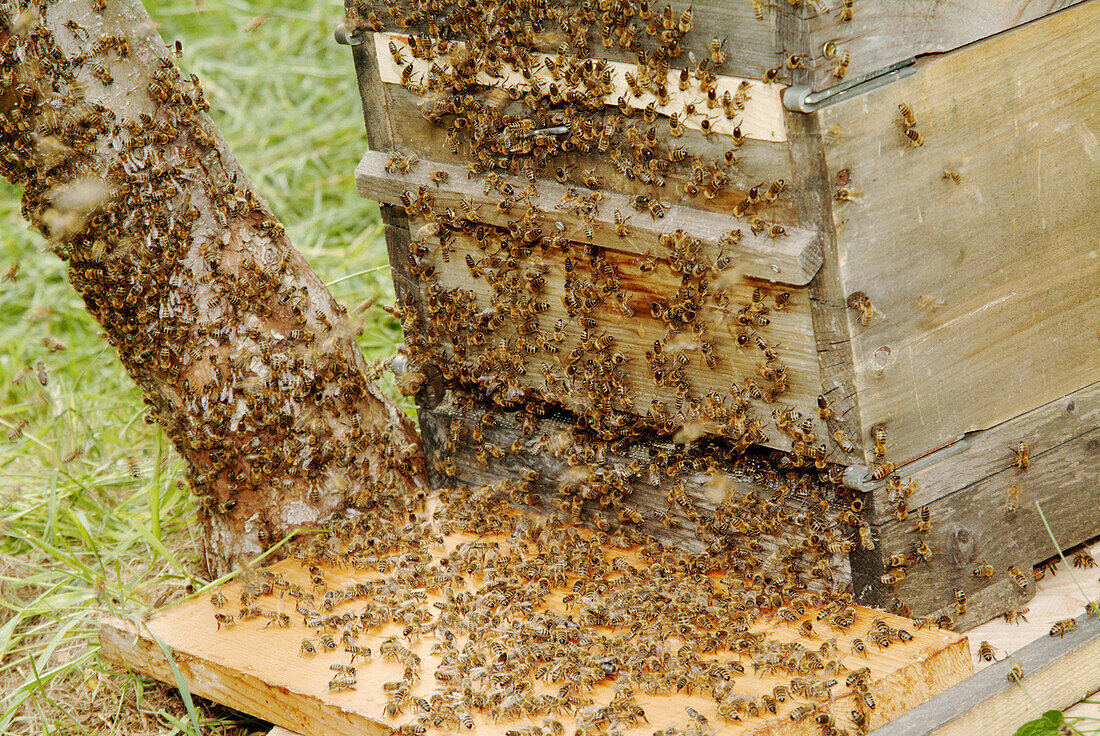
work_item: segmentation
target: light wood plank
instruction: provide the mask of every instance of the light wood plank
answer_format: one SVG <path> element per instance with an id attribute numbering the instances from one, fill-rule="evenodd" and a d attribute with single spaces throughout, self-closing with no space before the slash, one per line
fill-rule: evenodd
<path id="1" fill-rule="evenodd" d="M 1072 567 L 1073 554 L 1067 550 L 1064 554 L 1071 566 L 1067 566 L 1059 562 L 1057 572 L 1045 574 L 1042 580 L 1035 582 L 1035 595 L 1027 604 L 1026 621 L 1009 622 L 999 617 L 969 630 L 966 635 L 973 644 L 971 651 L 976 672 L 992 666 L 993 662 L 987 662 L 977 657 L 980 642 L 988 641 L 993 649 L 998 661 L 1007 658 L 1026 646 L 1048 635 L 1051 626 L 1058 621 L 1079 616 L 1088 601 L 1100 601 L 1100 570 Z M 1094 558 L 1100 561 L 1100 542 L 1095 542 L 1087 548 Z"/>
<path id="2" fill-rule="evenodd" d="M 391 719 L 381 716 L 386 698 L 381 683 L 402 678 L 402 664 L 376 656 L 370 663 L 359 662 L 357 689 L 332 694 L 326 684 L 332 675 L 329 664 L 347 662 L 349 656 L 340 650 L 299 657 L 299 644 L 303 637 L 317 638 L 317 632 L 304 627 L 295 614 L 290 628 L 264 628 L 265 619 L 246 620 L 219 631 L 206 597 L 186 601 L 153 617 L 138 630 L 131 623 L 109 618 L 101 622 L 101 648 L 108 660 L 171 684 L 172 674 L 150 630 L 166 644 L 192 692 L 309 736 L 387 733 L 413 718 L 410 714 Z M 897 642 L 865 659 L 846 655 L 851 667 L 868 666 L 872 673 L 869 689 L 878 704 L 870 713 L 871 726 L 883 723 L 962 679 L 971 671 L 966 639 L 950 632 L 918 631 L 910 643 Z M 798 702 L 781 703 L 776 715 L 728 723 L 716 716 L 713 702 L 700 694 L 638 695 L 649 722 L 623 732 L 644 734 L 685 720 L 684 707 L 691 706 L 708 715 L 717 733 L 730 736 L 743 734 L 799 736 L 819 730 L 810 720 L 795 722 L 787 716 Z M 431 675 L 441 658 L 431 652 L 432 634 L 408 643 L 408 648 L 422 657 L 424 680 L 414 687 L 413 697 L 430 692 L 435 686 Z M 877 612 L 860 608 L 855 623 L 848 631 L 833 630 L 821 621 L 814 628 L 837 638 L 841 652 L 849 651 L 851 637 L 864 634 Z M 819 706 L 843 723 L 854 706 L 855 694 L 839 683 Z M 755 698 L 785 680 L 752 674 L 750 670 L 737 679 L 737 691 Z M 324 573 L 331 589 L 378 577 L 378 573 L 329 568 Z M 299 562 L 288 559 L 269 568 L 308 591 L 311 580 Z M 493 721 L 479 713 L 473 715 L 477 734 L 501 734 L 527 722 L 506 720 Z M 384 637 L 401 632 L 402 622 L 361 631 L 357 643 L 377 649 Z M 504 539 L 455 533 L 445 538 L 439 556 L 462 542 L 498 541 L 506 551 L 511 545 Z M 785 642 L 798 638 L 792 626 L 764 624 L 768 636 Z M 269 595 L 256 601 L 263 609 L 293 610 L 291 604 Z M 612 687 L 606 683 L 597 685 L 592 695 L 600 703 L 610 698 Z M 241 585 L 232 581 L 221 588 L 228 599 L 236 601 Z M 361 605 L 342 603 L 332 613 L 360 610 Z M 906 621 L 885 615 L 888 625 L 905 627 Z M 573 717 L 561 715 L 567 733 L 572 731 Z M 622 556 L 636 564 L 645 564 L 625 551 Z"/>
<path id="3" fill-rule="evenodd" d="M 847 51 L 850 57 L 846 80 L 880 70 L 896 62 L 924 54 L 948 51 L 1038 18 L 1082 0 L 985 0 L 973 3 L 945 3 L 938 0 L 913 0 L 901 4 L 893 0 L 856 0 L 850 22 L 842 20 L 842 2 L 815 3 L 820 12 L 811 12 L 809 21 L 811 37 L 808 53 L 812 54 L 815 89 L 824 89 L 840 82 L 834 76 L 838 60 L 825 58 L 824 45 L 832 40 L 841 53 Z"/>
<path id="4" fill-rule="evenodd" d="M 1100 620 L 1080 615 L 1075 629 L 1061 638 L 1043 636 L 1005 660 L 985 669 L 874 732 L 870 736 L 1011 736 L 1024 722 L 1036 718 L 1049 709 L 1064 709 L 1100 688 Z M 1024 675 L 1022 687 L 1007 679 L 1013 664 L 1021 665 Z"/>
<path id="5" fill-rule="evenodd" d="M 834 218 L 841 255 L 841 280 L 847 293 L 863 292 L 870 296 L 876 313 L 867 328 L 849 311 L 862 425 L 866 430 L 882 421 L 891 431 L 894 460 L 919 455 L 967 431 L 987 428 L 1100 379 L 1097 297 L 1100 293 L 1100 259 L 1096 255 L 1100 202 L 1100 99 L 1094 93 L 1100 81 L 1094 30 L 1100 22 L 1100 3 L 1090 2 L 956 52 L 920 61 L 915 75 L 820 111 L 830 183 L 841 170 L 850 170 L 855 200 L 834 203 Z M 911 106 L 925 145 L 913 148 L 903 135 L 897 105 L 904 102 Z M 959 173 L 959 184 L 944 176 L 945 169 Z"/>
<path id="6" fill-rule="evenodd" d="M 583 220 L 562 201 L 570 188 L 546 179 L 540 181 L 533 202 L 541 211 L 538 219 L 547 235 L 555 233 L 561 226 L 575 242 L 593 242 L 603 247 L 634 254 L 660 253 L 659 235 L 683 229 L 704 242 L 704 256 L 715 260 L 722 251 L 733 257 L 736 267 L 747 276 L 785 284 L 798 285 L 808 283 L 821 264 L 816 232 L 791 227 L 786 237 L 771 238 L 764 233 L 757 235 L 730 215 L 720 216 L 677 205 L 669 206 L 661 219 L 634 209 L 625 195 L 614 192 L 604 192 L 597 219 L 591 223 L 593 238 L 588 238 Z M 470 180 L 465 169 L 459 166 L 431 161 L 418 161 L 407 174 L 385 172 L 388 154 L 378 151 L 368 151 L 358 165 L 355 174 L 360 194 L 395 206 L 404 192 L 416 193 L 418 187 L 428 182 L 434 170 L 448 173 L 447 181 L 437 187 L 430 187 L 437 211 L 447 207 L 459 208 L 462 199 L 472 200 L 484 222 L 500 225 L 516 220 L 526 208 L 526 204 L 518 203 L 512 212 L 501 212 L 497 206 L 503 197 L 497 193 L 484 194 L 484 179 Z M 615 211 L 628 218 L 628 237 L 618 237 L 614 220 Z M 719 244 L 731 229 L 741 229 L 745 237 L 736 245 Z M 515 191 L 521 191 L 527 182 L 511 177 Z M 579 195 L 587 196 L 588 190 L 582 188 Z"/>

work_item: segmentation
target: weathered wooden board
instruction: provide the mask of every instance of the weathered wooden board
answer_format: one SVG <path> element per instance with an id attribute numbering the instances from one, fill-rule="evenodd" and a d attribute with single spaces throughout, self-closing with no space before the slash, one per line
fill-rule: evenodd
<path id="1" fill-rule="evenodd" d="M 876 313 L 868 327 L 857 323 L 857 311 L 849 310 L 861 424 L 866 429 L 883 421 L 891 430 L 892 458 L 913 457 L 965 432 L 992 426 L 1100 379 L 1100 336 L 1095 319 L 1100 282 L 1100 261 L 1095 254 L 1100 195 L 1100 99 L 1093 93 L 1100 83 L 1100 60 L 1095 53 L 1095 29 L 1100 22 L 1100 3 L 1089 2 L 951 54 L 919 61 L 915 75 L 820 110 L 830 182 L 843 170 L 850 172 L 854 200 L 834 202 L 841 282 L 848 293 L 865 292 L 871 299 Z M 925 145 L 912 147 L 903 134 L 897 107 L 910 104 Z"/>
<path id="2" fill-rule="evenodd" d="M 411 714 L 389 718 L 382 715 L 386 698 L 382 683 L 402 679 L 402 664 L 376 656 L 371 662 L 357 662 L 358 682 L 355 690 L 334 693 L 326 686 L 333 674 L 328 665 L 348 663 L 347 653 L 321 650 L 313 657 L 298 656 L 302 638 L 317 638 L 317 632 L 303 627 L 295 615 L 289 628 L 265 627 L 265 618 L 243 621 L 219 631 L 206 598 L 186 601 L 153 617 L 136 631 L 131 623 L 110 619 L 101 622 L 102 652 L 111 661 L 171 684 L 173 676 L 152 632 L 166 645 L 192 692 L 309 736 L 389 733 L 391 729 L 412 720 Z M 910 642 L 871 652 L 868 658 L 845 655 L 850 667 L 868 666 L 872 672 L 869 690 L 878 704 L 868 718 L 870 726 L 881 724 L 961 680 L 971 671 L 966 638 L 949 632 L 917 631 Z M 688 720 L 684 709 L 690 705 L 708 717 L 718 733 L 799 736 L 820 731 L 810 718 L 795 722 L 788 714 L 799 702 L 780 703 L 776 714 L 729 723 L 715 715 L 713 702 L 698 694 L 638 695 L 648 720 L 623 733 L 646 733 Z M 849 651 L 851 638 L 866 631 L 872 617 L 880 615 L 892 626 L 905 626 L 907 621 L 859 608 L 855 625 L 845 632 L 817 622 L 814 628 L 837 638 L 841 653 Z M 817 705 L 845 724 L 857 696 L 842 684 L 834 686 L 831 696 Z M 785 680 L 747 673 L 736 682 L 738 691 L 757 698 Z M 406 642 L 408 648 L 422 658 L 425 675 L 436 668 L 441 658 L 432 651 L 433 634 Z M 402 623 L 361 631 L 357 642 L 376 651 L 383 639 L 392 634 L 400 636 Z M 270 568 L 307 590 L 311 579 L 298 561 L 287 560 Z M 525 721 L 492 720 L 475 713 L 474 728 L 480 734 L 502 734 Z M 330 586 L 344 586 L 378 575 L 339 568 L 324 571 Z M 787 642 L 796 638 L 794 627 L 767 625 L 768 635 Z M 446 537 L 442 550 L 464 541 L 501 541 L 492 538 L 457 534 Z M 293 610 L 292 604 L 270 595 L 257 600 L 260 607 Z M 236 600 L 240 585 L 232 581 L 221 588 L 227 598 Z M 597 700 L 612 696 L 612 686 L 600 683 L 593 694 Z M 423 682 L 413 689 L 413 698 L 435 686 Z M 335 606 L 333 615 L 357 608 L 351 603 Z M 573 718 L 565 713 L 559 718 L 569 732 Z"/>
<path id="3" fill-rule="evenodd" d="M 973 3 L 946 3 L 935 0 L 917 0 L 901 3 L 891 0 L 855 0 L 850 21 L 843 20 L 843 3 L 837 0 L 826 3 L 815 3 L 809 13 L 810 48 L 805 50 L 811 54 L 815 89 L 831 87 L 840 82 L 833 76 L 838 61 L 824 56 L 825 45 L 832 40 L 839 53 L 848 52 L 850 59 L 845 80 L 878 71 L 896 62 L 925 54 L 948 51 L 1038 18 L 1081 1 L 1079 0 L 990 0 Z"/>
<path id="4" fill-rule="evenodd" d="M 1095 429 L 1034 456 L 1015 515 L 1007 512 L 1008 487 L 1022 478 L 1017 468 L 1005 468 L 931 504 L 932 526 L 924 538 L 936 554 L 930 563 L 914 564 L 894 592 L 873 578 L 884 571 L 864 565 L 864 556 L 853 555 L 853 579 L 857 600 L 874 605 L 884 603 L 893 594 L 910 605 L 914 613 L 952 612 L 955 587 L 964 591 L 969 598 L 968 611 L 957 620 L 960 631 L 984 622 L 1006 610 L 1024 605 L 1034 594 L 1031 566 L 1049 557 L 1054 550 L 1034 504 L 1039 503 L 1059 543 L 1069 548 L 1095 536 L 1100 506 L 1100 429 Z M 874 554 L 877 565 L 886 555 L 911 553 L 918 536 L 915 527 L 915 512 L 906 521 L 893 521 L 875 528 L 881 549 Z M 976 578 L 970 572 L 983 561 L 993 566 L 996 572 L 992 578 Z M 1011 580 L 1006 569 L 1016 565 L 1028 583 L 1022 591 Z"/>
<path id="5" fill-rule="evenodd" d="M 519 199 L 508 212 L 498 208 L 502 195 L 484 192 L 484 178 L 470 179 L 463 167 L 431 161 L 417 161 L 407 174 L 384 171 L 389 155 L 379 151 L 367 151 L 354 172 L 361 195 L 392 205 L 398 205 L 404 192 L 416 193 L 418 187 L 427 183 L 434 172 L 441 171 L 448 175 L 445 182 L 431 188 L 437 210 L 449 207 L 459 210 L 461 200 L 471 201 L 484 222 L 503 226 L 521 216 L 530 203 L 542 210 L 538 220 L 548 235 L 563 227 L 572 241 L 596 243 L 602 247 L 637 255 L 649 253 L 660 256 L 668 250 L 658 243 L 658 235 L 682 229 L 704 242 L 704 254 L 715 261 L 723 251 L 733 258 L 734 266 L 747 276 L 786 284 L 803 285 L 812 279 L 820 264 L 816 232 L 791 227 L 786 236 L 773 238 L 764 233 L 757 235 L 729 215 L 718 215 L 672 204 L 661 219 L 632 208 L 626 195 L 604 191 L 597 219 L 591 222 L 593 238 L 588 238 L 582 218 L 562 202 L 570 187 L 546 180 L 539 181 L 538 192 L 529 203 Z M 742 229 L 743 239 L 734 246 L 719 243 L 731 229 Z M 629 218 L 626 224 L 628 235 L 621 237 L 616 234 L 615 212 Z M 503 177 L 518 193 L 527 183 L 518 178 Z"/>
<path id="6" fill-rule="evenodd" d="M 712 368 L 706 363 L 697 338 L 685 330 L 671 337 L 667 324 L 654 316 L 655 303 L 668 300 L 680 288 L 680 279 L 663 260 L 650 272 L 641 272 L 639 259 L 606 250 L 602 255 L 613 269 L 634 314 L 624 315 L 618 300 L 606 299 L 591 314 L 599 323 L 598 331 L 614 339 L 614 349 L 626 358 L 619 368 L 634 414 L 649 414 L 655 400 L 674 416 L 684 407 L 673 384 L 657 382 L 643 355 L 659 340 L 668 356 L 683 354 L 689 359 L 682 371 L 697 397 L 713 392 L 729 404 L 732 384 L 742 385 L 750 378 L 767 387 L 757 371 L 765 357 L 753 341 L 741 348 L 737 342 L 738 327 L 733 318 L 740 307 L 751 302 L 754 284 L 740 279 L 726 287 L 731 305 L 723 308 L 711 301 L 700 306 L 698 321 L 708 327 L 707 337 L 713 341 L 717 364 Z M 519 270 L 545 265 L 544 284 L 532 298 L 551 306 L 538 319 L 538 331 L 549 340 L 557 319 L 564 321 L 562 342 L 552 340 L 553 354 L 526 337 L 530 353 L 515 346 L 524 319 L 507 321 L 478 348 L 469 347 L 466 361 L 473 367 L 480 355 L 497 349 L 501 340 L 508 340 L 527 368 L 515 377 L 521 384 L 540 390 L 548 401 L 559 402 L 565 408 L 578 414 L 606 399 L 606 395 L 588 396 L 584 373 L 569 375 L 570 353 L 579 346 L 585 328 L 565 311 L 566 255 L 549 248 L 538 248 Z M 775 428 L 771 411 L 795 405 L 804 415 L 813 417 L 820 388 L 808 301 L 803 290 L 791 290 L 791 307 L 769 314 L 770 324 L 753 331 L 776 348 L 789 376 L 789 387 L 776 403 L 751 402 L 768 436 L 767 446 L 789 450 L 792 439 Z M 489 255 L 465 235 L 455 235 L 449 266 L 434 251 L 423 262 L 435 266 L 438 286 L 474 294 L 483 309 L 489 309 L 494 292 L 484 276 L 474 277 L 465 264 L 466 255 L 477 262 Z M 572 277 L 592 280 L 591 267 L 574 254 Z M 845 456 L 834 448 L 835 462 L 845 461 Z M 822 441 L 833 447 L 821 426 Z"/>
<path id="7" fill-rule="evenodd" d="M 572 432 L 574 426 L 561 418 L 551 416 L 538 419 L 531 433 L 521 430 L 522 413 L 496 412 L 497 425 L 483 428 L 484 438 L 480 443 L 464 437 L 456 448 L 448 450 L 448 437 L 453 421 L 458 418 L 470 431 L 483 413 L 459 407 L 448 399 L 429 409 L 422 409 L 418 416 L 423 440 L 429 458 L 440 452 L 451 458 L 457 470 L 455 477 L 448 477 L 433 466 L 428 467 L 434 485 L 440 487 L 456 484 L 480 485 L 504 481 L 520 482 L 525 470 L 534 470 L 539 478 L 530 485 L 541 497 L 540 506 L 518 505 L 533 513 L 552 515 L 558 512 L 549 503 L 563 477 L 573 472 L 567 461 L 546 452 L 540 437 Z M 658 474 L 632 482 L 628 501 L 645 516 L 644 530 L 661 541 L 692 552 L 702 552 L 705 547 L 682 507 L 668 502 L 669 479 Z M 715 468 L 723 468 L 722 484 L 712 484 L 704 474 L 691 473 L 685 475 L 685 491 L 699 511 L 711 514 L 722 499 L 716 497 L 719 488 L 725 493 L 739 495 L 750 493 L 773 497 L 777 482 L 762 482 L 758 464 L 751 461 L 734 464 L 715 462 Z M 650 463 L 649 450 L 658 448 L 674 452 L 678 448 L 668 443 L 633 446 L 627 454 L 606 453 L 607 468 L 624 467 L 632 462 Z M 768 559 L 779 546 L 794 544 L 799 532 L 788 529 L 788 536 L 761 534 L 754 539 L 763 545 L 762 557 Z M 830 573 L 836 584 L 843 587 L 851 580 L 847 556 L 838 552 L 830 557 Z M 480 461 L 475 454 L 488 443 L 510 449 L 517 441 L 520 445 L 518 452 L 508 452 L 503 458 Z M 799 511 L 809 510 L 806 502 L 794 498 L 787 503 Z M 591 524 L 591 514 L 584 522 Z"/>
<path id="8" fill-rule="evenodd" d="M 929 701 L 873 732 L 870 736 L 971 736 L 979 733 L 985 736 L 1012 736 L 1024 722 L 1038 717 L 1046 710 L 1067 708 L 1100 688 L 1100 619 L 1079 616 L 1075 629 L 1061 638 L 1043 636 L 1004 660 L 977 673 Z M 1021 686 L 1008 679 L 1013 665 L 1019 665 L 1025 674 Z"/>
<path id="9" fill-rule="evenodd" d="M 983 661 L 977 654 L 981 642 L 989 642 L 998 661 L 1008 658 L 1031 643 L 1047 636 L 1052 625 L 1058 621 L 1079 616 L 1089 601 L 1100 601 L 1100 569 L 1074 566 L 1074 551 L 1068 550 L 1063 553 L 1070 565 L 1063 564 L 1056 555 L 1050 555 L 1057 563 L 1057 571 L 1048 571 L 1035 584 L 1035 596 L 1029 601 L 1026 609 L 1021 609 L 1027 619 L 1009 622 L 999 617 L 969 630 L 967 635 L 972 644 L 971 651 L 976 672 L 991 666 L 993 662 Z M 1100 541 L 1087 545 L 1086 550 L 1096 560 L 1100 560 Z"/>
<path id="10" fill-rule="evenodd" d="M 1036 457 L 1100 426 L 1100 383 L 1096 383 L 1062 397 L 989 429 L 970 434 L 936 452 L 900 467 L 898 472 L 907 478 L 912 477 L 919 485 L 908 501 L 910 509 L 933 503 L 975 482 L 1014 466 L 1015 456 L 1011 448 L 1025 440 Z M 877 525 L 891 521 L 894 507 L 889 501 L 889 490 L 881 485 L 874 489 L 870 522 Z M 1017 485 L 1025 499 L 1033 476 L 1041 478 L 1049 468 L 1045 464 L 1032 465 L 1027 471 L 1016 470 L 1007 474 L 1006 497 L 1009 485 Z M 1080 490 L 1087 492 L 1087 486 Z"/>
<path id="11" fill-rule="evenodd" d="M 680 45 L 684 52 L 677 58 L 670 59 L 670 67 L 676 69 L 695 66 L 698 60 L 708 56 L 711 39 L 717 36 L 726 39 L 725 50 L 727 60 L 722 69 L 723 73 L 748 79 L 763 79 L 765 71 L 783 61 L 781 50 L 776 50 L 775 25 L 777 16 L 785 12 L 784 6 L 749 0 L 730 2 L 722 0 L 705 0 L 704 2 L 672 3 L 676 19 L 690 6 L 693 10 L 694 30 L 685 36 Z M 607 48 L 602 45 L 597 25 L 593 23 L 588 35 L 593 55 L 631 64 L 636 60 L 636 54 L 621 50 L 617 45 Z M 548 26 L 539 34 L 537 47 L 544 52 L 551 52 L 566 39 L 557 26 Z M 388 25 L 392 25 L 384 3 L 378 1 L 375 6 L 380 19 Z M 652 49 L 654 44 L 639 31 L 643 48 Z M 664 4 L 650 3 L 656 12 L 662 11 Z"/>
<path id="12" fill-rule="evenodd" d="M 707 111 L 714 131 L 720 135 L 731 135 L 736 125 L 745 138 L 778 142 L 785 140 L 784 113 L 779 86 L 722 75 L 714 85 L 719 98 L 724 93 L 735 94 L 744 82 L 749 99 L 736 118 L 728 119 L 718 111 Z M 693 80 L 688 89 L 681 91 L 678 84 L 670 84 L 669 99 L 664 105 L 649 91 L 638 97 L 630 91 L 624 75 L 637 72 L 634 64 L 613 61 L 608 63 L 614 89 L 606 96 L 611 105 L 622 96 L 634 110 L 641 110 L 652 104 L 659 115 L 667 117 L 676 113 L 687 128 L 700 129 L 701 115 L 685 112 L 688 104 L 697 104 L 706 95 Z M 408 64 L 412 64 L 411 79 L 418 82 L 428 74 L 433 63 L 450 70 L 444 58 L 429 60 L 412 57 L 407 35 L 384 33 L 375 38 L 377 61 L 382 81 L 389 84 L 400 84 Z M 532 59 L 539 63 L 534 69 L 518 70 L 503 69 L 499 77 L 490 77 L 483 72 L 477 77 L 478 82 L 487 86 L 498 85 L 519 90 L 544 89 L 557 81 L 542 64 L 549 54 L 535 54 Z M 449 53 L 460 54 L 465 51 L 465 44 L 458 42 Z M 391 42 L 404 64 L 398 64 L 388 46 Z"/>
<path id="13" fill-rule="evenodd" d="M 659 117 L 655 123 L 659 139 L 658 150 L 666 156 L 680 147 L 689 155 L 683 161 L 673 164 L 666 174 L 664 186 L 629 178 L 618 171 L 607 154 L 572 152 L 559 154 L 535 182 L 540 189 L 545 178 L 556 184 L 556 169 L 560 167 L 569 171 L 569 181 L 579 189 L 583 186 L 584 172 L 592 172 L 602 180 L 602 190 L 630 196 L 643 194 L 664 202 L 720 214 L 730 219 L 731 226 L 740 226 L 728 215 L 750 188 L 762 184 L 766 188 L 773 180 L 795 181 L 786 143 L 747 139 L 738 147 L 730 136 L 722 134 L 706 135 L 687 127 L 681 137 L 674 137 L 669 133 L 666 121 Z M 396 84 L 383 84 L 391 115 L 403 123 L 394 132 L 393 146 L 399 150 L 418 153 L 425 158 L 464 167 L 471 163 L 468 145 L 463 145 L 454 153 L 446 142 L 448 127 L 430 124 L 424 117 L 426 99 Z M 725 162 L 725 154 L 732 149 L 735 154 L 735 164 L 725 167 L 731 181 L 711 199 L 701 195 L 690 197 L 683 189 L 691 175 L 692 157 L 699 157 L 706 163 Z M 770 222 L 776 222 L 792 228 L 801 226 L 788 202 L 791 192 L 786 192 L 776 201 L 760 208 L 759 215 Z M 644 130 L 649 127 L 640 118 L 632 121 Z"/>
<path id="14" fill-rule="evenodd" d="M 820 132 L 815 117 L 796 113 L 788 113 L 788 125 L 793 173 L 792 200 L 798 212 L 798 220 L 820 234 L 821 267 L 809 287 L 812 322 L 820 376 L 821 394 L 826 397 L 833 415 L 827 422 L 828 432 L 823 432 L 832 443 L 834 431 L 841 431 L 858 446 L 858 438 L 863 436 L 858 407 L 850 326 L 845 314 L 846 300 L 840 281 L 840 256 L 830 214 L 830 193 L 821 186 L 827 180 Z M 852 462 L 849 455 L 844 462 Z"/>

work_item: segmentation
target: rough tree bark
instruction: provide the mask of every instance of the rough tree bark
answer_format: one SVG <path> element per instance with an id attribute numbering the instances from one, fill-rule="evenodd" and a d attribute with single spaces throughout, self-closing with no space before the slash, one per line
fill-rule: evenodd
<path id="1" fill-rule="evenodd" d="M 0 4 L 0 174 L 23 187 L 22 214 L 46 235 L 48 247 L 67 262 L 69 280 L 103 328 L 160 424 L 187 462 L 189 479 L 200 498 L 209 567 L 217 573 L 258 552 L 289 529 L 315 524 L 346 508 L 388 505 L 399 514 L 418 504 L 426 484 L 419 440 L 411 422 L 371 384 L 347 314 L 291 245 L 282 228 L 250 184 L 208 116 L 198 79 L 182 78 L 139 0 L 6 1 Z"/>

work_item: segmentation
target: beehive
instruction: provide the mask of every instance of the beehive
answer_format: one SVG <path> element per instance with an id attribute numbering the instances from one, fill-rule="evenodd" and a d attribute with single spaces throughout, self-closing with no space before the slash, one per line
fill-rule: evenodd
<path id="1" fill-rule="evenodd" d="M 786 471 L 808 472 L 840 488 L 851 549 L 851 577 L 858 600 L 917 613 L 945 613 L 967 628 L 1028 599 L 1030 568 L 1053 551 L 1036 509 L 1039 501 L 1060 545 L 1071 546 L 1100 532 L 1096 490 L 1100 408 L 1097 232 L 1100 228 L 1099 66 L 1091 51 L 1100 5 L 1006 2 L 984 11 L 929 2 L 757 3 L 748 1 L 670 8 L 623 2 L 378 5 L 351 1 L 343 39 L 353 45 L 371 146 L 356 172 L 361 194 L 381 201 L 412 371 L 405 381 L 419 389 L 420 422 L 439 482 L 509 480 L 526 484 L 518 497 L 560 484 L 571 463 L 552 458 L 546 445 L 567 428 L 618 449 L 631 505 L 664 521 L 679 490 L 706 500 L 706 483 L 646 473 L 647 461 L 723 468 L 756 484 L 783 485 Z M 610 523 L 632 516 L 615 498 Z M 502 418 L 487 425 L 477 418 L 490 409 Z M 771 463 L 741 462 L 745 450 Z"/>

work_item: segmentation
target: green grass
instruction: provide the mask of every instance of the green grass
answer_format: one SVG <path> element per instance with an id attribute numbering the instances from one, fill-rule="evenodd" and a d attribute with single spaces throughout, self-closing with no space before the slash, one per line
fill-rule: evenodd
<path id="1" fill-rule="evenodd" d="M 42 240 L 19 217 L 18 190 L 0 182 L 0 272 L 20 263 L 17 280 L 0 283 L 0 733 L 123 734 L 193 732 L 192 720 L 176 690 L 138 677 L 119 675 L 98 657 L 93 621 L 102 613 L 134 615 L 183 595 L 205 581 L 195 521 L 196 510 L 183 481 L 182 463 L 153 425 L 146 423 L 140 395 L 65 278 L 63 263 L 41 249 Z M 199 74 L 211 106 L 211 114 L 256 187 L 283 222 L 296 245 L 349 310 L 371 296 L 380 304 L 393 300 L 377 206 L 358 197 L 351 172 L 367 143 L 349 50 L 332 42 L 332 29 L 342 16 L 340 0 L 304 4 L 249 1 L 148 0 L 147 6 L 166 41 L 183 40 L 183 71 Z M 392 355 L 401 338 L 398 324 L 378 308 L 367 312 L 361 345 L 369 358 Z M 197 699 L 196 717 L 204 733 L 252 733 L 263 725 Z M 67 345 L 63 352 L 48 352 L 42 341 L 47 335 Z M 40 385 L 32 369 L 41 360 L 48 369 L 47 385 Z M 8 439 L 9 433 L 26 421 L 21 437 Z M 260 15 L 266 22 L 248 31 Z"/>

